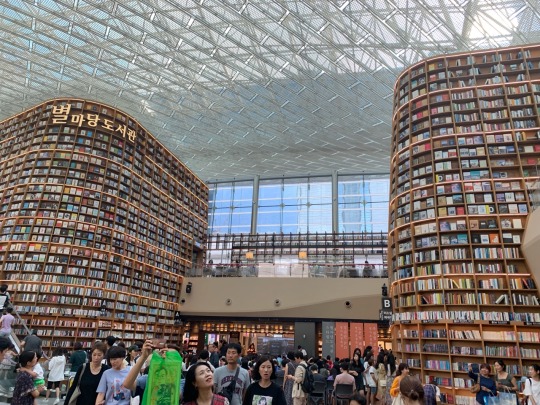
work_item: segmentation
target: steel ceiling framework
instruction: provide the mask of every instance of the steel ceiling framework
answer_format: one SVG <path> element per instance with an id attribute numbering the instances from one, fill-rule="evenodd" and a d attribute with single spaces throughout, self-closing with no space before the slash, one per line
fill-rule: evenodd
<path id="1" fill-rule="evenodd" d="M 1 0 L 0 5 L 0 120 L 52 97 L 68 96 L 95 99 L 121 109 L 134 116 L 204 180 L 244 178 L 257 174 L 264 176 L 329 173 L 333 171 L 377 173 L 388 171 L 393 89 L 395 78 L 403 68 L 422 59 L 436 54 L 540 42 L 540 3 L 532 0 L 374 0 L 362 1 L 340 0 L 197 0 L 106 1 L 102 0 Z"/>

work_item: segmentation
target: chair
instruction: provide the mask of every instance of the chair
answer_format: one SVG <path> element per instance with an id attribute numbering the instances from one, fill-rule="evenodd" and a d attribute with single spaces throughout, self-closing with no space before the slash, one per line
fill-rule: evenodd
<path id="1" fill-rule="evenodd" d="M 313 390 L 309 395 L 308 400 L 308 404 L 312 403 L 316 405 L 322 400 L 323 404 L 326 405 L 326 398 L 325 400 L 326 388 L 327 384 L 326 381 L 314 381 Z"/>
<path id="2" fill-rule="evenodd" d="M 327 379 L 326 384 L 326 396 L 325 394 L 326 399 L 325 404 L 332 404 L 333 382 L 334 384 L 333 378 L 331 379 Z"/>
<path id="3" fill-rule="evenodd" d="M 351 384 L 337 384 L 334 391 L 334 395 L 336 400 L 336 405 L 345 404 L 349 405 L 349 401 L 353 394 L 353 385 Z"/>

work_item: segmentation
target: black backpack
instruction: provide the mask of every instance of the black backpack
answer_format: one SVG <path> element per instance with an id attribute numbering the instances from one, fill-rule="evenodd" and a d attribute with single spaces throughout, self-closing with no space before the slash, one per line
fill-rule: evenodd
<path id="1" fill-rule="evenodd" d="M 301 384 L 302 391 L 308 394 L 312 393 L 314 389 L 314 377 L 313 373 L 310 369 L 310 368 L 300 363 L 299 365 L 303 367 L 305 369 L 304 378 Z"/>

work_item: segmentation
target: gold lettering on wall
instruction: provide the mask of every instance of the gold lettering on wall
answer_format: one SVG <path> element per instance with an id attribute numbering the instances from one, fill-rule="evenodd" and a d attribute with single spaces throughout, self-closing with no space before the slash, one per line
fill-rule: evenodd
<path id="1" fill-rule="evenodd" d="M 77 125 L 80 127 L 86 122 L 87 125 L 95 128 L 99 126 L 104 129 L 114 132 L 118 132 L 122 134 L 123 138 L 127 138 L 132 142 L 134 142 L 136 138 L 136 134 L 135 130 L 129 128 L 124 124 L 118 124 L 109 119 L 103 118 L 98 114 L 89 113 L 83 114 L 71 114 L 71 104 L 66 104 L 64 105 L 56 105 L 52 107 L 53 124 L 67 124 L 69 123 Z"/>

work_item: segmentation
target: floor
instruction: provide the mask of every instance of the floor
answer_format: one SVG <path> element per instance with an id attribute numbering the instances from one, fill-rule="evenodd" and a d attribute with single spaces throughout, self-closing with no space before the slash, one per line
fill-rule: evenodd
<path id="1" fill-rule="evenodd" d="M 40 405 L 53 405 L 55 401 L 55 397 L 53 394 L 52 398 L 51 396 L 47 402 L 44 396 L 38 398 L 37 400 L 37 404 Z M 5 397 L 3 397 L 1 401 L 0 399 L 0 405 L 8 404 L 8 402 L 3 402 L 5 401 Z M 64 405 L 64 399 L 62 398 L 59 403 L 59 405 Z"/>

